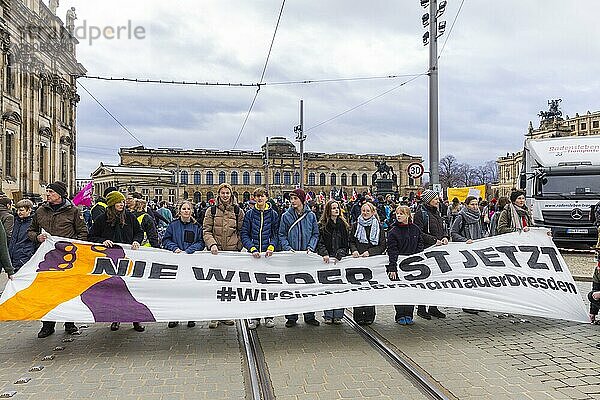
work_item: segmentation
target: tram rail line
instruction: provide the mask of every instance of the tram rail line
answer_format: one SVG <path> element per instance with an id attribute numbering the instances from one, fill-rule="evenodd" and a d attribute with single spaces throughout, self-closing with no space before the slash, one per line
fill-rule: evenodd
<path id="1" fill-rule="evenodd" d="M 370 328 L 366 328 L 357 324 L 353 319 L 350 311 L 346 309 L 344 315 L 344 321 L 367 342 L 376 350 L 395 368 L 426 396 L 431 399 L 438 400 L 456 400 L 457 398 L 435 380 L 424 370 L 417 365 L 392 344 L 374 330 Z"/>
<path id="2" fill-rule="evenodd" d="M 238 336 L 242 353 L 245 363 L 243 368 L 246 379 L 246 398 L 250 400 L 272 400 L 276 399 L 274 392 L 273 386 L 265 358 L 256 330 L 250 330 L 247 324 L 247 320 L 238 320 L 236 325 L 238 330 Z"/>

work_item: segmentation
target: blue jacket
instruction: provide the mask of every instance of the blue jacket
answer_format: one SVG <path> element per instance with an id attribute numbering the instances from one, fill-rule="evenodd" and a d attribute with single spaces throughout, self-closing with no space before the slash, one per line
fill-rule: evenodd
<path id="1" fill-rule="evenodd" d="M 202 228 L 199 224 L 192 222 L 184 223 L 179 219 L 174 219 L 168 226 L 163 236 L 162 243 L 163 248 L 172 251 L 179 249 L 189 254 L 203 250 L 205 246 L 203 239 Z"/>
<path id="2" fill-rule="evenodd" d="M 13 267 L 17 270 L 21 268 L 32 256 L 35 252 L 36 248 L 36 244 L 29 239 L 27 235 L 27 231 L 34 217 L 30 216 L 23 219 L 19 218 L 20 217 L 15 218 L 12 234 L 9 245 L 9 251 Z"/>
<path id="3" fill-rule="evenodd" d="M 286 251 L 293 250 L 298 251 L 309 250 L 313 252 L 316 251 L 319 234 L 318 223 L 315 215 L 305 204 L 304 213 L 300 216 L 297 215 L 293 207 L 291 207 L 282 215 L 279 228 L 279 242 L 282 250 Z M 294 224 L 298 218 L 302 218 L 300 222 Z"/>
<path id="4" fill-rule="evenodd" d="M 264 252 L 268 250 L 274 251 L 277 247 L 278 242 L 279 222 L 279 216 L 277 212 L 271 208 L 267 202 L 265 210 L 259 210 L 255 208 L 251 208 L 246 212 L 241 230 L 241 238 L 243 246 L 251 253 L 258 252 Z"/>

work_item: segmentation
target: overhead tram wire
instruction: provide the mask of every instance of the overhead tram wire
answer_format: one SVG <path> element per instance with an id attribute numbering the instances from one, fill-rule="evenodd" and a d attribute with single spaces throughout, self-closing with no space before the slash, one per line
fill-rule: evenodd
<path id="1" fill-rule="evenodd" d="M 321 126 L 326 124 L 338 118 L 359 108 L 373 101 L 390 93 L 411 82 L 422 76 L 429 75 L 426 73 L 422 73 L 416 75 L 409 79 L 373 97 L 334 116 L 317 124 L 310 127 L 304 131 L 307 132 Z"/>
<path id="2" fill-rule="evenodd" d="M 143 143 L 131 132 L 101 103 L 81 82 L 77 82 L 98 104 L 103 109 L 124 129 L 129 135 L 141 145 L 143 146 Z"/>
<path id="3" fill-rule="evenodd" d="M 266 71 L 270 57 L 274 42 L 278 29 L 285 4 L 285 0 L 283 0 L 277 21 L 272 38 L 269 49 L 262 72 L 259 84 L 245 118 L 239 133 L 236 139 L 232 149 L 235 149 L 237 145 L 245 127 L 254 105 L 258 96 Z"/>
<path id="4" fill-rule="evenodd" d="M 443 44 L 438 56 L 438 62 L 450 37 L 453 29 L 460 13 L 464 4 L 465 0 L 462 0 L 458 10 L 454 18 L 450 28 L 447 35 L 446 36 Z"/>

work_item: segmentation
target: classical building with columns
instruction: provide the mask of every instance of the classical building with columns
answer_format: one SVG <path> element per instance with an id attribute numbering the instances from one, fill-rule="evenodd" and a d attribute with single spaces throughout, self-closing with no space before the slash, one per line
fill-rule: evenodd
<path id="1" fill-rule="evenodd" d="M 558 105 L 559 101 L 554 100 L 549 112 L 544 112 L 540 113 L 542 116 L 540 126 L 535 130 L 531 121 L 523 139 L 537 139 L 558 137 L 575 136 L 600 135 L 600 111 L 593 112 L 587 111 L 584 115 L 577 114 L 573 117 L 566 116 L 563 120 L 562 114 L 558 109 Z M 507 153 L 506 156 L 501 156 L 497 159 L 498 169 L 498 185 L 492 187 L 498 196 L 509 196 L 512 189 L 517 188 L 522 165 L 523 149 L 514 153 Z"/>
<path id="2" fill-rule="evenodd" d="M 187 150 L 162 148 L 156 149 L 146 148 L 142 146 L 120 149 L 120 167 L 128 167 L 133 181 L 136 168 L 154 168 L 161 171 L 168 171 L 171 176 L 170 185 L 144 184 L 124 184 L 123 176 L 117 180 L 116 174 L 107 174 L 101 167 L 91 175 L 95 183 L 101 172 L 104 171 L 102 181 L 121 182 L 121 191 L 132 186 L 150 199 L 159 199 L 166 200 L 187 198 L 197 202 L 214 198 L 219 184 L 223 182 L 231 183 L 239 201 L 248 200 L 253 190 L 258 186 L 268 187 L 271 197 L 283 196 L 296 188 L 300 181 L 300 155 L 294 144 L 284 137 L 274 137 L 269 139 L 267 147 L 264 143 L 259 151 L 232 150 L 224 151 L 203 149 Z M 410 163 L 423 161 L 421 157 L 404 154 L 392 155 L 339 153 L 331 154 L 326 153 L 306 152 L 304 156 L 304 185 L 306 190 L 316 193 L 322 192 L 328 197 L 331 191 L 345 193 L 348 199 L 355 189 L 357 193 L 368 191 L 375 192 L 374 175 L 376 170 L 375 161 L 385 161 L 393 170 L 389 177 L 395 182 L 394 188 L 400 195 L 409 196 L 411 192 L 416 193 L 422 185 L 421 178 L 415 179 L 410 178 L 406 171 Z M 95 187 L 95 193 L 101 193 L 101 186 Z"/>
<path id="3" fill-rule="evenodd" d="M 76 59 L 75 47 L 78 41 L 55 14 L 40 0 L 0 0 L 0 46 L 2 53 L 0 64 L 0 105 L 2 129 L 0 133 L 0 151 L 1 157 L 0 188 L 7 196 L 16 198 L 25 197 L 37 199 L 44 193 L 46 184 L 56 180 L 64 180 L 72 195 L 75 191 L 76 107 L 79 97 L 76 91 L 76 77 L 86 74 L 86 70 Z"/>

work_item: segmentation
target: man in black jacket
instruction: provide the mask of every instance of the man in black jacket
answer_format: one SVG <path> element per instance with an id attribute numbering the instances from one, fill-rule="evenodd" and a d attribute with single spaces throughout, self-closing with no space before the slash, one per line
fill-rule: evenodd
<path id="1" fill-rule="evenodd" d="M 417 209 L 414 216 L 414 223 L 421 229 L 424 246 L 426 247 L 434 245 L 444 245 L 448 244 L 448 235 L 444 225 L 442 216 L 439 210 L 439 194 L 432 190 L 425 190 L 421 195 L 421 204 Z M 439 310 L 436 306 L 430 306 L 428 311 L 424 305 L 418 305 L 417 315 L 425 319 L 430 320 L 432 316 L 439 318 L 444 318 L 447 316 Z"/>

